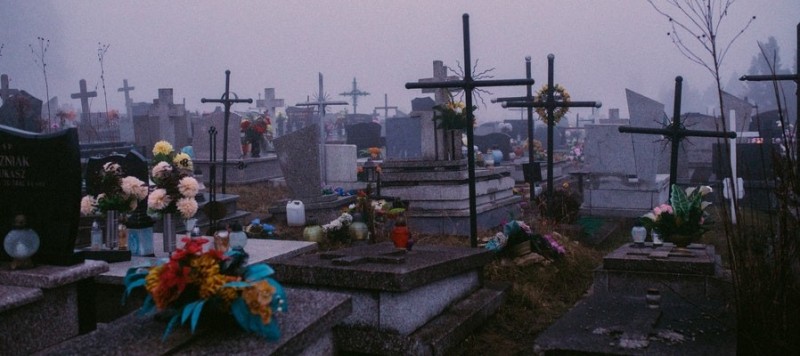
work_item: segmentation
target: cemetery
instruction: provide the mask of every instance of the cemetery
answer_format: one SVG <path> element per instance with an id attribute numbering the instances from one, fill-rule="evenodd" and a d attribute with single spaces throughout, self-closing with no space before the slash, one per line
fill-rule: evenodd
<path id="1" fill-rule="evenodd" d="M 105 70 L 117 71 L 107 45 L 98 42 L 99 79 L 87 72 L 68 80 L 46 64 L 49 39 L 28 47 L 43 75 L 45 91 L 26 79 L 26 72 L 0 62 L 0 334 L 2 355 L 123 354 L 410 355 L 561 354 L 664 355 L 794 354 L 800 347 L 800 172 L 798 168 L 800 67 L 785 68 L 761 41 L 749 73 L 737 78 L 741 88 L 721 84 L 717 30 L 733 1 L 695 9 L 693 3 L 647 1 L 648 18 L 667 22 L 679 56 L 662 56 L 676 62 L 688 60 L 710 71 L 716 83 L 700 96 L 694 70 L 640 80 L 623 69 L 560 50 L 549 53 L 544 39 L 533 55 L 516 59 L 519 71 L 480 61 L 517 52 L 506 42 L 484 42 L 486 12 L 460 15 L 460 25 L 414 21 L 413 25 L 457 44 L 441 50 L 457 60 L 437 59 L 441 52 L 401 43 L 402 66 L 376 74 L 343 74 L 336 68 L 358 68 L 328 49 L 284 62 L 272 54 L 255 66 L 219 46 L 223 67 L 209 71 L 193 61 L 192 76 L 215 78 L 191 82 L 124 73 L 108 93 Z M 580 60 L 623 77 L 595 91 L 596 79 L 580 74 Z M 50 80 L 57 91 L 66 80 L 71 95 L 65 104 L 50 92 Z M 695 40 L 710 53 L 693 51 L 674 31 Z M 310 93 L 296 94 L 293 85 L 311 78 Z M 731 47 L 756 19 L 754 14 L 726 46 Z M 334 66 L 316 61 L 327 50 Z M 153 98 L 135 102 L 131 93 Z M 684 25 L 708 22 L 707 29 Z M 0 60 L 7 53 L 0 37 Z M 292 75 L 275 75 L 271 66 Z M 324 20 L 310 27 L 328 28 Z M 800 46 L 800 26 L 793 40 Z"/>

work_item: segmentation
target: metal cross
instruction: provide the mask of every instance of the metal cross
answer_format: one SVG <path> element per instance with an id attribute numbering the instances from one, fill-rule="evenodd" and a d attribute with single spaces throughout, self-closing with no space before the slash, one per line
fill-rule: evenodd
<path id="1" fill-rule="evenodd" d="M 325 131 L 324 120 L 326 106 L 337 105 L 348 105 L 348 103 L 344 101 L 327 101 L 325 98 L 325 94 L 323 90 L 323 75 L 319 72 L 319 90 L 316 102 L 297 103 L 296 106 L 318 106 L 320 141 L 321 139 L 319 150 L 320 154 L 319 161 L 321 178 L 323 182 L 327 182 L 327 176 L 325 150 L 325 143 L 327 140 L 327 135 Z"/>
<path id="2" fill-rule="evenodd" d="M 687 130 L 681 122 L 680 110 L 681 108 L 682 83 L 682 76 L 677 76 L 675 80 L 675 91 L 673 117 L 671 123 L 663 128 L 649 128 L 625 126 L 620 126 L 618 129 L 620 133 L 634 133 L 662 135 L 671 141 L 670 181 L 670 188 L 677 183 L 677 173 L 679 146 L 681 141 L 687 137 L 706 137 L 729 138 L 736 138 L 736 132 L 699 131 L 701 130 Z"/>
<path id="3" fill-rule="evenodd" d="M 553 150 L 554 140 L 553 136 L 554 122 L 554 110 L 558 108 L 569 107 L 592 107 L 599 108 L 602 104 L 601 102 L 591 101 L 576 101 L 562 102 L 556 101 L 555 94 L 554 71 L 554 54 L 548 54 L 548 83 L 546 96 L 544 101 L 529 101 L 529 97 L 517 98 L 502 98 L 505 102 L 504 107 L 528 107 L 545 108 L 547 115 L 547 137 L 548 141 L 547 146 L 547 165 L 548 169 L 547 182 L 547 190 L 548 204 L 552 204 L 553 190 Z M 529 151 L 532 152 L 531 148 L 532 144 L 529 144 Z M 532 153 L 529 159 L 533 158 Z"/>
<path id="4" fill-rule="evenodd" d="M 796 90 L 797 102 L 797 110 L 795 124 L 795 139 L 796 149 L 795 153 L 800 152 L 800 132 L 797 127 L 800 122 L 800 60 L 796 60 L 796 65 L 795 74 L 756 75 L 745 75 L 740 78 L 741 81 L 794 81 L 797 86 Z M 800 23 L 798 23 L 797 27 L 796 42 L 797 40 L 796 54 L 796 58 L 800 58 Z"/>
<path id="5" fill-rule="evenodd" d="M 88 92 L 86 82 L 84 78 L 79 81 L 80 92 L 71 94 L 71 98 L 76 99 L 80 99 L 81 103 L 81 108 L 82 112 L 81 114 L 81 118 L 84 119 L 89 117 L 90 110 L 88 98 L 93 97 L 97 97 L 97 92 L 95 91 Z"/>
<path id="6" fill-rule="evenodd" d="M 2 74 L 0 77 L 0 98 L 4 103 L 10 96 L 18 94 L 19 91 L 16 89 L 10 89 L 9 84 L 9 80 L 8 75 Z"/>
<path id="7" fill-rule="evenodd" d="M 375 107 L 374 110 L 383 109 L 385 113 L 384 114 L 384 119 L 388 119 L 388 113 L 389 109 L 394 109 L 396 113 L 399 107 L 395 106 L 388 106 L 388 94 L 384 94 L 384 106 L 382 107 Z"/>
<path id="8" fill-rule="evenodd" d="M 466 114 L 468 123 L 472 123 L 474 119 L 473 110 L 473 90 L 480 87 L 530 85 L 535 82 L 531 79 L 482 80 L 473 80 L 472 75 L 469 24 L 469 15 L 465 13 L 462 17 L 464 58 L 464 78 L 459 80 L 429 81 L 405 84 L 406 89 L 438 89 L 459 88 L 464 90 Z M 474 129 L 472 124 L 467 124 L 466 129 L 467 138 L 469 195 L 470 229 L 470 242 L 472 247 L 477 247 L 477 212 L 475 162 L 471 159 L 474 155 Z"/>
<path id="9" fill-rule="evenodd" d="M 200 103 L 221 103 L 225 106 L 224 113 L 223 144 L 222 181 L 222 194 L 226 194 L 226 185 L 227 175 L 226 177 L 227 170 L 228 126 L 230 115 L 230 107 L 235 103 L 252 103 L 252 99 L 238 99 L 238 96 L 234 99 L 230 99 L 230 92 L 229 88 L 230 76 L 230 70 L 226 70 L 225 73 L 226 77 L 225 86 L 225 90 L 220 99 L 210 99 L 202 98 Z"/>
<path id="10" fill-rule="evenodd" d="M 129 92 L 134 90 L 136 88 L 128 85 L 128 80 L 124 78 L 123 82 L 123 86 L 122 88 L 118 88 L 118 92 L 124 92 L 126 109 L 128 120 L 132 120 L 132 103 L 129 94 Z"/>
<path id="11" fill-rule="evenodd" d="M 366 96 L 371 94 L 369 93 L 364 91 L 358 90 L 357 85 L 356 78 L 354 77 L 352 86 L 352 90 L 349 92 L 343 92 L 338 95 L 344 96 L 348 96 L 352 97 L 353 103 L 354 114 L 357 114 L 357 102 L 358 96 Z"/>

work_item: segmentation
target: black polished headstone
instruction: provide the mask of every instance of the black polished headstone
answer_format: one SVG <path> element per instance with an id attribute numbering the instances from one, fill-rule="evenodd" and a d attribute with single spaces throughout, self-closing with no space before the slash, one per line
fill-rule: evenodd
<path id="1" fill-rule="evenodd" d="M 73 128 L 52 134 L 35 134 L 0 125 L 0 238 L 10 232 L 15 214 L 25 214 L 29 227 L 39 234 L 40 248 L 33 258 L 34 262 L 41 264 L 68 265 L 78 262 L 73 251 L 78 229 L 81 197 L 81 170 L 77 129 Z M 2 250 L 2 259 L 6 260 L 10 257 Z"/>
<path id="2" fill-rule="evenodd" d="M 381 132 L 381 125 L 373 122 L 368 123 L 361 123 L 345 126 L 347 138 L 347 144 L 356 145 L 358 151 L 366 150 L 371 147 L 382 147 L 380 132 Z"/>
<path id="3" fill-rule="evenodd" d="M 482 152 L 486 152 L 491 149 L 499 149 L 503 154 L 503 160 L 509 160 L 509 154 L 512 150 L 511 143 L 511 137 L 504 133 L 492 133 L 485 135 L 474 135 L 474 144 L 479 147 Z"/>

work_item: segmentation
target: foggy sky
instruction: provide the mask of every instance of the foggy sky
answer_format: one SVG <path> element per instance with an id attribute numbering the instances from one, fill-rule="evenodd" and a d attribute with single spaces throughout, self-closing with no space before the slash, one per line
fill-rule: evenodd
<path id="1" fill-rule="evenodd" d="M 125 112 L 123 95 L 117 91 L 125 78 L 136 88 L 131 94 L 135 102 L 153 102 L 159 88 L 173 88 L 177 103 L 185 98 L 188 110 L 213 111 L 214 104 L 200 104 L 200 98 L 219 98 L 224 90 L 224 70 L 231 69 L 231 90 L 241 98 L 257 98 L 265 87 L 275 87 L 277 96 L 291 106 L 316 95 L 318 71 L 325 75 L 325 90 L 331 100 L 352 100 L 338 94 L 350 90 L 354 76 L 360 89 L 372 94 L 358 99 L 358 113 L 370 113 L 384 102 L 384 94 L 388 94 L 389 105 L 409 113 L 411 99 L 428 94 L 403 88 L 405 83 L 432 76 L 432 60 L 439 59 L 454 69 L 463 61 L 461 14 L 470 13 L 473 62 L 477 61 L 476 72 L 493 68 L 494 80 L 525 77 L 524 57 L 531 56 L 536 89 L 547 82 L 546 56 L 555 54 L 555 81 L 565 86 L 574 100 L 602 100 L 601 117 L 611 108 L 619 108 L 623 117 L 628 117 L 624 91 L 626 87 L 664 102 L 669 111 L 675 75 L 684 76 L 686 85 L 701 93 L 713 82 L 710 73 L 681 55 L 668 37 L 669 23 L 644 0 L 480 1 L 178 1 L 0 0 L 0 73 L 10 74 L 12 88 L 23 89 L 42 99 L 46 96 L 42 70 L 35 61 L 29 45 L 38 51 L 37 35 L 51 40 L 45 57 L 50 95 L 79 109 L 80 102 L 68 96 L 78 91 L 78 80 L 83 79 L 100 94 L 90 102 L 92 112 L 105 111 L 97 51 L 99 42 L 110 45 L 104 61 L 108 108 Z M 724 44 L 754 15 L 758 18 L 734 44 L 723 63 L 723 85 L 748 71 L 752 57 L 758 53 L 757 41 L 766 41 L 769 36 L 777 38 L 784 67 L 794 67 L 796 25 L 800 19 L 798 0 L 738 0 L 730 10 L 721 30 Z M 494 94 L 482 94 L 487 106 L 481 105 L 476 113 L 479 122 L 518 118 L 520 114 L 490 103 L 491 98 L 524 95 L 524 87 L 488 89 Z M 590 109 L 574 109 L 570 114 L 590 115 Z M 247 110 L 248 104 L 236 104 L 233 110 Z"/>

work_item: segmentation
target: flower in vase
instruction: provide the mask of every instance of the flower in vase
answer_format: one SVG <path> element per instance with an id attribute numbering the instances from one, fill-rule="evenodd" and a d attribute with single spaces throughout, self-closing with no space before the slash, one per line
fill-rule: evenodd
<path id="1" fill-rule="evenodd" d="M 95 213 L 97 209 L 97 202 L 95 198 L 91 195 L 87 195 L 82 198 L 80 206 L 80 210 L 83 215 L 89 215 Z"/>
<path id="2" fill-rule="evenodd" d="M 133 176 L 126 176 L 125 172 L 119 164 L 112 162 L 107 162 L 99 169 L 93 172 L 87 172 L 87 186 L 90 194 L 82 198 L 81 203 L 81 213 L 88 215 L 98 213 L 104 213 L 108 211 L 117 211 L 124 213 L 134 210 L 138 205 L 138 201 L 144 199 L 147 195 L 147 188 L 144 182 Z M 91 194 L 97 194 L 95 197 Z"/>
<path id="3" fill-rule="evenodd" d="M 188 219 L 195 215 L 198 209 L 197 201 L 193 198 L 188 198 L 184 197 L 179 199 L 176 205 L 178 210 L 185 219 Z"/>
<path id="4" fill-rule="evenodd" d="M 172 171 L 172 167 L 169 163 L 165 162 L 159 162 L 153 167 L 152 172 L 153 177 L 159 178 L 163 178 L 164 177 Z"/>
<path id="5" fill-rule="evenodd" d="M 199 184 L 195 178 L 191 177 L 184 177 L 179 181 L 178 185 L 178 189 L 181 194 L 185 197 L 193 197 L 197 195 L 199 191 Z"/>
<path id="6" fill-rule="evenodd" d="M 194 198 L 199 193 L 199 183 L 191 176 L 193 164 L 190 156 L 186 153 L 174 151 L 171 144 L 165 141 L 159 141 L 153 148 L 154 157 L 151 173 L 151 178 L 156 187 L 148 200 L 148 212 L 153 215 L 180 213 L 184 219 L 189 219 L 197 213 L 197 203 Z"/>
<path id="7" fill-rule="evenodd" d="M 158 141 L 154 146 L 153 151 L 152 151 L 154 155 L 170 155 L 173 151 L 173 147 L 169 142 L 165 141 L 161 140 L 163 141 Z"/>
<path id="8" fill-rule="evenodd" d="M 167 193 L 165 189 L 157 189 L 150 193 L 148 200 L 148 205 L 151 209 L 160 210 L 164 209 L 170 204 L 171 200 Z"/>

